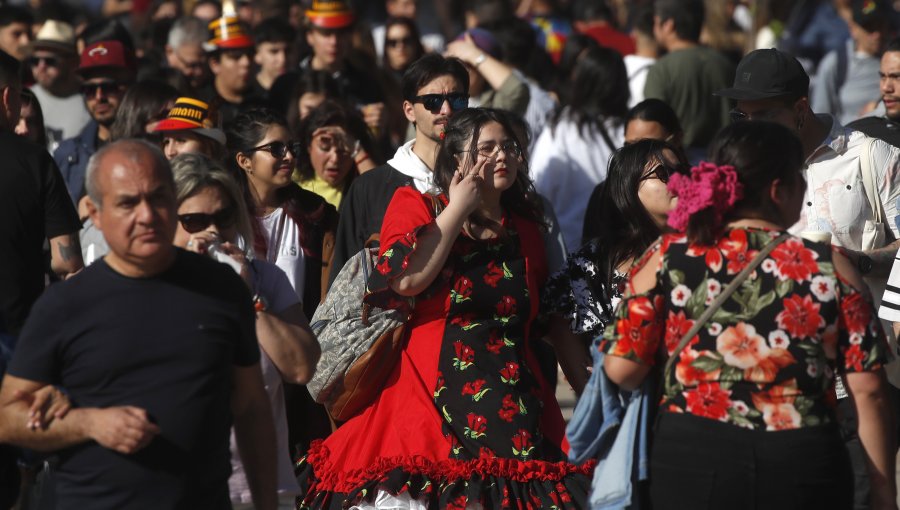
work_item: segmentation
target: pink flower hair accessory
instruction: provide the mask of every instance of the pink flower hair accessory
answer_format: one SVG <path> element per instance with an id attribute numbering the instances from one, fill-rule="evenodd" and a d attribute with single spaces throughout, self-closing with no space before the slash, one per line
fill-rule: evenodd
<path id="1" fill-rule="evenodd" d="M 724 214 L 728 212 L 735 203 L 743 197 L 743 185 L 739 182 L 737 173 L 733 166 L 727 165 L 719 166 L 709 162 L 701 162 L 691 169 L 690 175 L 674 174 L 670 177 L 667 187 L 668 191 L 679 198 L 674 210 L 669 213 L 667 224 L 678 232 L 685 232 L 690 216 L 709 207 L 713 207 L 715 219 L 714 227 L 721 224 Z"/>

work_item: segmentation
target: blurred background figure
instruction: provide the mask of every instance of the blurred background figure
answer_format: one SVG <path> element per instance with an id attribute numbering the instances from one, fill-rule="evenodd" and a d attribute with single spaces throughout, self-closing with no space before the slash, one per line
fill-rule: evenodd
<path id="1" fill-rule="evenodd" d="M 54 20 L 46 20 L 31 46 L 27 63 L 36 82 L 30 88 L 48 113 L 44 121 L 47 128 L 48 148 L 52 153 L 62 140 L 76 136 L 87 124 L 91 119 L 80 90 L 81 80 L 75 72 L 80 62 L 76 49 L 74 28 L 66 22 Z"/>
<path id="2" fill-rule="evenodd" d="M 139 81 L 132 85 L 125 94 L 110 130 L 110 140 L 116 140 L 126 138 L 144 138 L 154 141 L 158 141 L 153 135 L 156 125 L 165 118 L 174 104 L 179 92 L 167 83 L 154 79 Z"/>
<path id="3" fill-rule="evenodd" d="M 42 146 L 46 147 L 48 142 L 41 104 L 33 92 L 27 89 L 23 89 L 22 93 L 21 110 L 20 118 L 14 130 L 16 134 Z"/>
<path id="4" fill-rule="evenodd" d="M 166 64 L 181 74 L 184 78 L 187 87 L 180 92 L 186 94 L 195 94 L 205 87 L 209 79 L 210 73 L 203 45 L 207 40 L 207 28 L 205 22 L 193 17 L 185 17 L 177 20 L 169 32 L 165 49 Z"/>
<path id="5" fill-rule="evenodd" d="M 292 46 L 296 38 L 296 31 L 287 21 L 281 18 L 269 18 L 258 24 L 253 30 L 253 37 L 256 48 L 254 59 L 257 69 L 253 83 L 253 95 L 263 98 L 267 98 L 270 89 L 277 78 L 296 65 L 296 60 L 292 50 Z"/>
<path id="6" fill-rule="evenodd" d="M 300 138 L 300 124 L 309 114 L 326 100 L 339 100 L 339 95 L 337 83 L 328 72 L 322 71 L 309 70 L 300 74 L 299 79 L 295 85 L 287 109 L 287 121 L 291 132 L 296 138 Z"/>
<path id="7" fill-rule="evenodd" d="M 300 151 L 294 179 L 300 187 L 318 194 L 337 209 L 345 192 L 354 178 L 362 172 L 375 167 L 374 160 L 366 155 L 374 150 L 373 143 L 364 123 L 358 113 L 346 109 L 336 102 L 326 101 L 309 113 L 300 126 Z"/>
<path id="8" fill-rule="evenodd" d="M 581 236 L 585 210 L 593 188 L 606 179 L 607 162 L 612 154 L 623 145 L 624 124 L 629 94 L 626 71 L 621 55 L 613 49 L 597 47 L 587 50 L 577 62 L 569 97 L 536 142 L 531 161 L 533 179 L 537 191 L 552 203 L 564 235 L 566 245 L 571 252 L 582 245 Z"/>

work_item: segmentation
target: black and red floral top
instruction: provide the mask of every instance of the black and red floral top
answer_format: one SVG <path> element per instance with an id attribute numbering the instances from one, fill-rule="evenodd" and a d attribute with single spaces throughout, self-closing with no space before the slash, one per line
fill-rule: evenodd
<path id="1" fill-rule="evenodd" d="M 884 336 L 871 304 L 835 271 L 829 246 L 792 237 L 777 247 L 761 264 L 680 353 L 662 397 L 661 409 L 668 412 L 687 413 L 757 430 L 785 430 L 819 425 L 832 421 L 828 400 L 835 368 L 840 372 L 872 371 L 882 366 L 886 352 Z M 613 323 L 606 330 L 601 351 L 653 366 L 661 359 L 660 342 L 664 339 L 667 357 L 715 297 L 751 261 L 760 248 L 778 236 L 780 232 L 758 229 L 735 228 L 726 231 L 714 247 L 690 246 L 683 234 L 668 234 L 631 269 L 636 273 L 655 252 L 662 252 L 656 286 L 647 293 L 626 295 Z"/>

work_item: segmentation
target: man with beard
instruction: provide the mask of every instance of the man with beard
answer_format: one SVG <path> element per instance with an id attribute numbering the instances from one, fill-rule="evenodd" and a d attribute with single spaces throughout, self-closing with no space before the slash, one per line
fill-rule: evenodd
<path id="1" fill-rule="evenodd" d="M 84 49 L 77 72 L 82 78 L 82 94 L 87 108 L 92 119 L 76 137 L 62 141 L 53 156 L 64 178 L 71 198 L 77 204 L 84 195 L 85 173 L 89 158 L 110 139 L 110 127 L 115 119 L 119 105 L 129 85 L 135 80 L 135 58 L 133 53 L 117 41 L 109 40 L 91 44 Z"/>
<path id="2" fill-rule="evenodd" d="M 402 79 L 403 109 L 405 116 L 415 127 L 415 138 L 401 146 L 387 163 L 364 173 L 353 181 L 341 203 L 340 216 L 330 277 L 332 281 L 346 262 L 363 247 L 369 237 L 380 232 L 385 211 L 396 190 L 403 186 L 413 186 L 423 193 L 434 187 L 432 170 L 443 130 L 453 115 L 468 106 L 469 77 L 465 67 L 457 58 L 446 58 L 437 54 L 428 54 L 412 64 Z"/>

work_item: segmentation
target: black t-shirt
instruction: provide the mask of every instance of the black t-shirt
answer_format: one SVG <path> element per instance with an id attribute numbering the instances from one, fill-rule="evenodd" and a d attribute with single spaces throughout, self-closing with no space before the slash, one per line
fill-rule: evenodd
<path id="1" fill-rule="evenodd" d="M 134 455 L 121 455 L 92 441 L 61 451 L 57 485 L 58 509 L 185 508 L 228 508 L 230 405 L 233 366 L 253 366 L 259 359 L 252 302 L 246 286 L 228 266 L 180 249 L 173 265 L 164 273 L 152 278 L 136 279 L 121 276 L 101 259 L 73 278 L 50 288 L 37 302 L 23 330 L 8 372 L 16 377 L 59 385 L 68 391 L 75 407 L 104 407 L 130 405 L 145 409 L 162 431 L 148 446 Z"/>
<path id="2" fill-rule="evenodd" d="M 32 305 L 44 289 L 45 262 L 43 250 L 44 239 L 78 232 L 81 225 L 59 170 L 46 148 L 33 144 L 12 133 L 0 133 L 0 152 L 4 161 L 0 166 L 0 324 L 4 324 L 12 335 L 18 334 Z"/>

